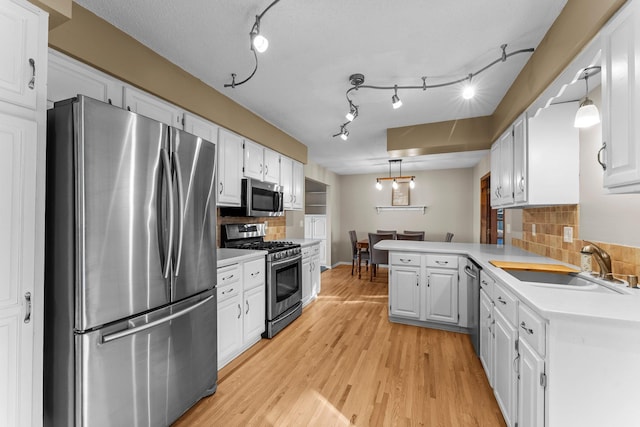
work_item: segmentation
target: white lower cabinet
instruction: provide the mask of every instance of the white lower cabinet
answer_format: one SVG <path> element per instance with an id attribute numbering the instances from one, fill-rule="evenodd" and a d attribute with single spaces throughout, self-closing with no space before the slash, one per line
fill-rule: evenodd
<path id="1" fill-rule="evenodd" d="M 519 341 L 519 371 L 518 394 L 518 427 L 544 427 L 544 398 L 546 381 L 545 366 L 545 360 L 533 350 L 532 346 L 521 338 Z"/>
<path id="2" fill-rule="evenodd" d="M 493 302 L 485 291 L 481 288 L 480 293 L 479 324 L 480 330 L 479 332 L 480 342 L 480 353 L 479 357 L 488 379 L 490 385 L 493 386 L 493 306 Z"/>
<path id="3" fill-rule="evenodd" d="M 391 265 L 389 290 L 390 292 L 390 315 L 395 316 L 419 320 L 420 318 L 420 267 Z"/>
<path id="4" fill-rule="evenodd" d="M 311 244 L 303 246 L 302 251 L 302 299 L 303 307 L 315 300 L 320 291 L 321 284 L 320 257 L 320 242 L 315 242 Z"/>
<path id="5" fill-rule="evenodd" d="M 452 323 L 458 323 L 458 271 L 449 269 L 439 269 L 427 268 L 426 317 L 427 320 L 431 320 Z"/>
<path id="6" fill-rule="evenodd" d="M 217 290 L 218 302 L 217 323 L 218 369 L 221 368 L 261 339 L 261 335 L 265 329 L 266 292 L 265 283 L 265 259 L 263 255 L 257 258 L 217 268 L 218 284 Z"/>
<path id="7" fill-rule="evenodd" d="M 518 354 L 516 349 L 518 338 L 518 331 L 497 308 L 494 311 L 495 320 L 494 327 L 494 342 L 493 351 L 494 359 L 493 386 L 496 399 L 505 419 L 507 426 L 514 426 L 517 420 L 516 415 L 517 389 L 518 383 L 517 372 Z"/>
<path id="8" fill-rule="evenodd" d="M 303 306 L 307 305 L 311 301 L 312 291 L 312 278 L 311 261 L 311 257 L 307 255 L 305 257 L 305 251 L 303 248 L 302 271 L 302 300 Z"/>

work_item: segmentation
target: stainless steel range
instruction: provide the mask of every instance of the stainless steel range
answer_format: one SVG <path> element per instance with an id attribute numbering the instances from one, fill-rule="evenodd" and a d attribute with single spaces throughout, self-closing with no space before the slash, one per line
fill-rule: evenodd
<path id="1" fill-rule="evenodd" d="M 260 223 L 256 224 L 227 224 L 222 226 L 222 247 L 230 248 L 264 250 L 268 251 L 266 259 L 266 327 L 263 337 L 271 338 L 302 314 L 302 275 L 302 261 L 301 246 L 292 242 L 274 241 L 263 241 L 267 231 L 265 224 Z"/>

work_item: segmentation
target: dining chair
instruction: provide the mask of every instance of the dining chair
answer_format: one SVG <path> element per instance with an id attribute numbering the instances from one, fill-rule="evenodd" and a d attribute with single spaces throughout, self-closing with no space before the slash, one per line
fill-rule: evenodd
<path id="1" fill-rule="evenodd" d="M 423 237 L 419 240 L 425 240 L 425 231 L 418 231 L 404 230 L 404 234 L 417 234 L 422 236 Z"/>
<path id="2" fill-rule="evenodd" d="M 451 242 L 454 236 L 454 234 L 450 232 L 447 232 L 445 238 L 445 242 Z"/>
<path id="3" fill-rule="evenodd" d="M 389 233 L 385 234 L 381 233 L 369 233 L 368 235 L 370 256 L 370 262 L 371 266 L 370 271 L 370 281 L 373 281 L 373 277 L 377 274 L 377 266 L 380 264 L 388 264 L 388 250 L 383 250 L 375 249 L 374 246 L 376 243 L 382 240 L 392 240 L 394 237 L 394 235 Z"/>
<path id="4" fill-rule="evenodd" d="M 349 232 L 351 242 L 352 250 L 352 270 L 351 275 L 354 275 L 354 271 L 356 264 L 358 261 L 358 255 L 357 240 L 358 242 L 356 231 L 351 229 Z M 369 253 L 367 249 L 360 249 L 360 261 L 365 261 L 366 265 L 367 271 L 369 267 Z M 358 270 L 360 269 L 360 265 L 358 265 Z"/>
<path id="5" fill-rule="evenodd" d="M 424 234 L 410 233 L 409 234 L 405 233 L 398 233 L 396 237 L 398 241 L 399 240 L 407 240 L 420 241 L 424 241 Z"/>
<path id="6" fill-rule="evenodd" d="M 395 238 L 396 240 L 397 232 L 396 230 L 377 230 L 376 233 L 381 234 L 392 234 L 394 240 Z"/>

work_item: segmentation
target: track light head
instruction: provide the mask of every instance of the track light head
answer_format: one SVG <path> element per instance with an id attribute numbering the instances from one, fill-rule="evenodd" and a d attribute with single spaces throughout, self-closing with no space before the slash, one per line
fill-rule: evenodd
<path id="1" fill-rule="evenodd" d="M 358 115 L 358 107 L 355 105 L 350 101 L 349 103 L 350 105 L 350 110 L 346 115 L 346 119 L 349 121 L 353 121 Z"/>
<path id="2" fill-rule="evenodd" d="M 394 94 L 392 97 L 392 105 L 394 109 L 397 109 L 401 107 L 402 106 L 402 102 L 397 95 L 397 84 L 394 88 Z"/>
<path id="3" fill-rule="evenodd" d="M 469 74 L 468 81 L 463 88 L 462 97 L 466 100 L 472 99 L 475 95 L 475 88 L 473 84 L 472 83 L 472 74 Z"/>
<path id="4" fill-rule="evenodd" d="M 341 139 L 345 141 L 348 139 L 349 134 L 348 130 L 344 127 L 342 127 L 340 135 Z"/>
<path id="5" fill-rule="evenodd" d="M 255 50 L 260 53 L 261 53 L 265 52 L 268 48 L 269 44 L 268 39 L 259 33 L 252 33 L 252 45 Z"/>

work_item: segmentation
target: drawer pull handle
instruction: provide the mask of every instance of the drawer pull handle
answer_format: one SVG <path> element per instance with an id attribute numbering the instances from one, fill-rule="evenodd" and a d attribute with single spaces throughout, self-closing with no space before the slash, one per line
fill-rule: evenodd
<path id="1" fill-rule="evenodd" d="M 225 281 L 230 279 L 234 277 L 234 274 L 232 274 L 228 276 L 222 278 L 222 281 Z"/>
<path id="2" fill-rule="evenodd" d="M 256 277 L 260 275 L 260 271 L 258 271 L 254 273 L 250 273 L 250 274 L 252 277 Z"/>
<path id="3" fill-rule="evenodd" d="M 222 291 L 223 296 L 224 295 L 226 294 L 234 291 L 234 288 L 231 288 L 225 291 Z"/>
<path id="4" fill-rule="evenodd" d="M 601 147 L 597 153 L 597 161 L 600 165 L 604 171 L 606 171 L 607 165 L 601 159 L 601 155 L 604 151 L 606 148 L 606 142 L 603 142 L 602 146 Z"/>
<path id="5" fill-rule="evenodd" d="M 523 320 L 520 325 L 522 329 L 526 331 L 528 334 L 533 335 L 534 333 L 534 332 L 531 328 L 527 328 L 526 325 L 526 324 Z"/>
<path id="6" fill-rule="evenodd" d="M 31 294 L 30 292 L 26 292 L 24 298 L 25 296 L 26 306 L 26 313 L 24 319 L 24 323 L 30 323 L 31 317 L 32 304 L 31 299 Z"/>
<path id="7" fill-rule="evenodd" d="M 407 259 L 401 258 L 400 261 L 404 263 L 409 263 L 413 260 L 410 259 Z"/>
<path id="8" fill-rule="evenodd" d="M 242 309 L 240 304 L 237 304 L 238 310 L 238 314 L 237 318 L 240 319 L 242 314 Z"/>
<path id="9" fill-rule="evenodd" d="M 448 261 L 444 261 L 436 260 L 436 263 L 439 265 L 447 265 L 448 263 Z"/>
<path id="10" fill-rule="evenodd" d="M 36 70 L 35 61 L 33 58 L 29 58 L 29 63 L 32 68 L 32 76 L 28 84 L 29 89 L 33 90 L 35 86 Z"/>
<path id="11" fill-rule="evenodd" d="M 504 301 L 500 296 L 496 299 L 498 299 L 498 301 L 504 305 L 508 304 L 506 303 L 508 302 Z"/>
<path id="12" fill-rule="evenodd" d="M 246 313 L 244 314 L 248 314 L 250 310 L 249 302 L 248 300 L 244 301 L 246 302 L 246 307 L 247 305 Z"/>

